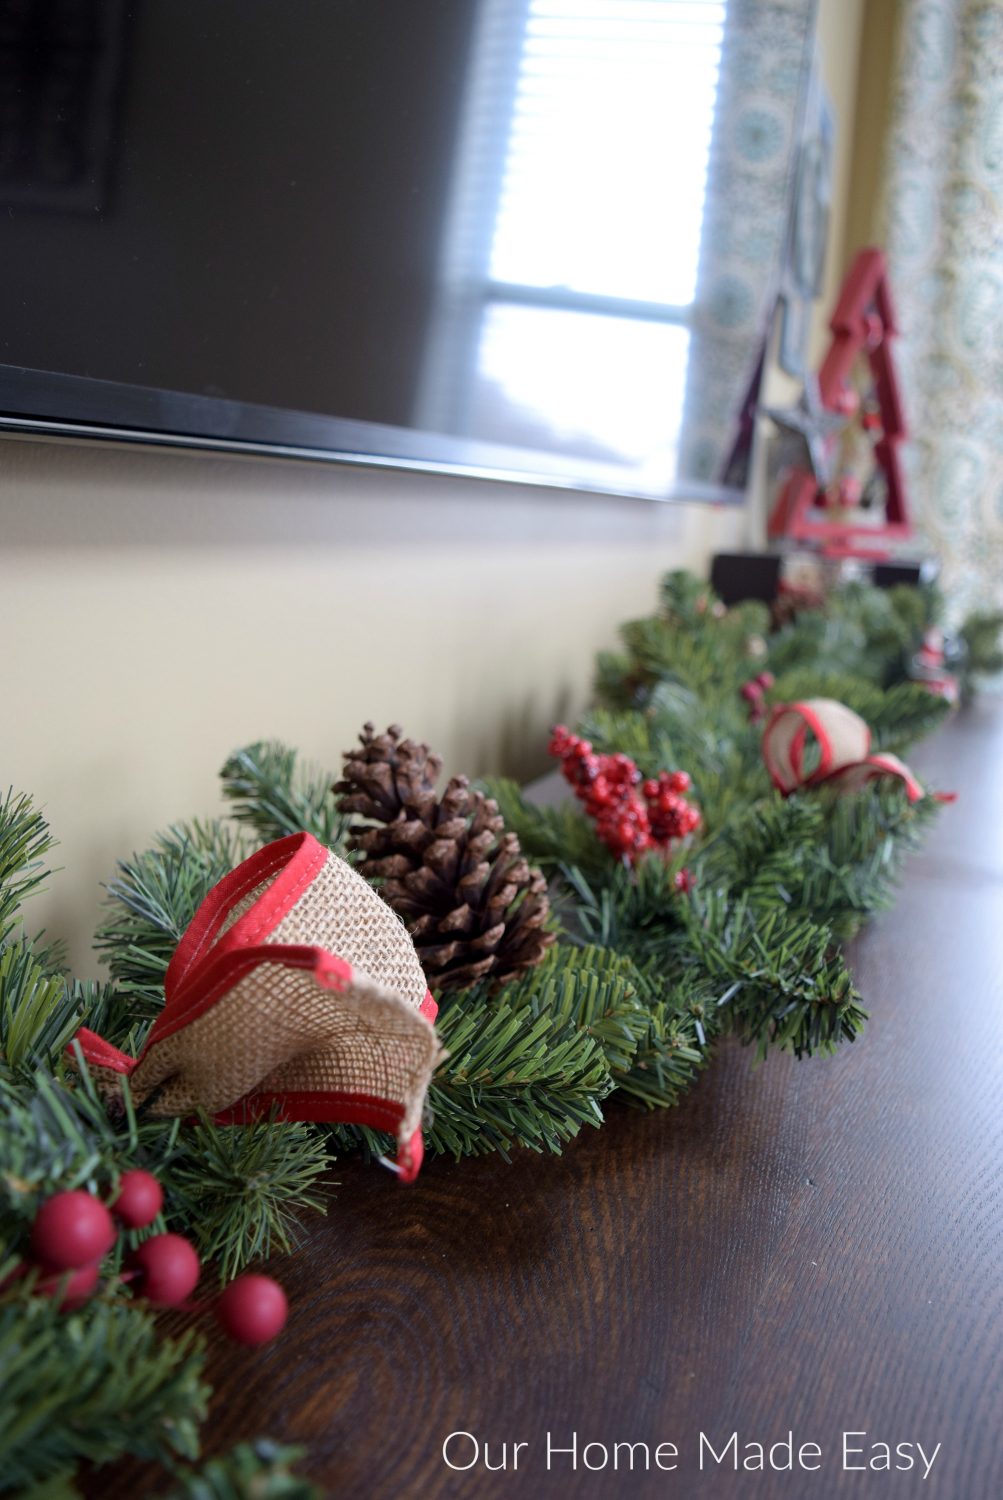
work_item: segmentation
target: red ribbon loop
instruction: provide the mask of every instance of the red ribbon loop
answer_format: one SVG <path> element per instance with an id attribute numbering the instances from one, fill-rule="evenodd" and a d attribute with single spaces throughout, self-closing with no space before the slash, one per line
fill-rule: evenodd
<path id="1" fill-rule="evenodd" d="M 870 753 L 871 733 L 865 721 L 844 705 L 832 699 L 816 698 L 788 704 L 776 704 L 771 710 L 763 733 L 762 750 L 764 761 L 775 786 L 785 797 L 799 789 L 827 782 L 849 791 L 860 789 L 872 780 L 888 777 L 899 779 L 904 784 L 909 802 L 919 801 L 926 793 L 906 765 L 895 755 L 882 752 Z M 805 770 L 810 735 L 817 742 L 818 762 L 810 772 Z"/>
<path id="2" fill-rule="evenodd" d="M 411 939 L 397 917 L 360 875 L 305 832 L 267 845 L 225 877 L 206 897 L 181 940 L 165 976 L 165 1004 L 136 1060 L 84 1028 L 75 1037 L 87 1062 L 106 1076 L 129 1074 L 136 1102 L 149 1101 L 150 1114 L 187 1115 L 202 1107 L 220 1123 L 239 1123 L 276 1112 L 282 1119 L 359 1123 L 397 1135 L 401 1180 L 413 1181 L 422 1160 L 421 1115 L 428 1083 L 442 1054 L 432 1024 L 436 1010 Z"/>

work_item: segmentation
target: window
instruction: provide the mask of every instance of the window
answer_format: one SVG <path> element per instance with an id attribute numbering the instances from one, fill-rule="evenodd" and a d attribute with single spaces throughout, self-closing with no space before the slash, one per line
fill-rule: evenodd
<path id="1" fill-rule="evenodd" d="M 430 368 L 428 423 L 484 440 L 573 452 L 640 470 L 647 484 L 670 483 L 675 474 L 708 168 L 726 10 L 721 0 L 488 0 L 482 16 L 457 172 L 435 352 Z"/>

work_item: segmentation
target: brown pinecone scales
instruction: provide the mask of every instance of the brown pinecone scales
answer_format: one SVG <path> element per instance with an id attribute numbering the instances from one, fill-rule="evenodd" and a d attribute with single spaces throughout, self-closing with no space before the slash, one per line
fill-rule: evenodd
<path id="1" fill-rule="evenodd" d="M 378 880 L 380 893 L 408 926 L 430 988 L 462 988 L 486 977 L 501 985 L 541 961 L 555 935 L 543 928 L 550 911 L 545 876 L 526 862 L 516 835 L 506 831 L 496 803 L 471 787 L 464 776 L 452 777 L 439 799 L 434 791 L 443 762 L 424 745 L 403 738 L 399 725 L 378 736 L 368 722 L 360 736 L 361 748 L 345 753 L 342 779 L 335 784 L 340 811 L 369 821 L 353 825 L 349 846 L 365 856 L 358 868 L 366 877 Z"/>

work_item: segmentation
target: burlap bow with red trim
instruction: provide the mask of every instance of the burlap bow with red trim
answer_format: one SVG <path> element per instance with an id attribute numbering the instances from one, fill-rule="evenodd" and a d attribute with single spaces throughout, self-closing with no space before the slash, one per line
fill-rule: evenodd
<path id="1" fill-rule="evenodd" d="M 926 793 L 909 768 L 894 753 L 870 753 L 871 732 L 865 721 L 843 704 L 831 699 L 819 698 L 772 706 L 762 737 L 762 755 L 774 785 L 785 797 L 802 787 L 813 787 L 825 782 L 844 790 L 858 790 L 874 779 L 889 777 L 902 781 L 910 803 L 920 800 Z M 808 770 L 811 736 L 815 743 L 816 763 Z"/>
<path id="2" fill-rule="evenodd" d="M 133 1098 L 155 1115 L 186 1115 L 201 1107 L 222 1123 L 240 1123 L 274 1112 L 282 1119 L 359 1123 L 393 1133 L 399 1142 L 397 1168 L 403 1180 L 414 1180 L 422 1160 L 421 1116 L 427 1087 L 442 1053 L 432 1022 L 437 1011 L 407 929 L 371 886 L 344 861 L 304 832 L 266 846 L 231 872 L 207 895 L 177 948 L 165 977 L 165 1004 L 137 1060 L 83 1028 L 76 1037 L 86 1061 L 103 1076 L 128 1074 Z"/>

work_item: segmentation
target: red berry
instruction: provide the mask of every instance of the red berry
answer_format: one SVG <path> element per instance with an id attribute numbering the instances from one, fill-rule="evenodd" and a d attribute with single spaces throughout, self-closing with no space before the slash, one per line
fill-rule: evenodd
<path id="1" fill-rule="evenodd" d="M 65 1309 L 73 1310 L 83 1305 L 88 1301 L 98 1282 L 99 1269 L 96 1261 L 73 1270 L 51 1271 L 42 1276 L 36 1284 L 35 1290 L 41 1295 L 52 1297 Z"/>
<path id="2" fill-rule="evenodd" d="M 163 1191 L 158 1181 L 151 1173 L 138 1169 L 132 1169 L 121 1175 L 118 1193 L 110 1206 L 114 1215 L 129 1228 L 136 1229 L 149 1226 L 160 1212 L 163 1204 Z"/>
<path id="3" fill-rule="evenodd" d="M 199 1257 L 190 1242 L 177 1234 L 163 1233 L 149 1238 L 139 1246 L 131 1261 L 142 1272 L 137 1288 L 139 1294 L 154 1305 L 171 1307 L 181 1305 L 194 1289 L 200 1276 Z"/>
<path id="4" fill-rule="evenodd" d="M 274 1338 L 285 1326 L 288 1312 L 287 1299 L 281 1286 L 271 1278 L 262 1274 L 248 1273 L 237 1278 L 221 1294 L 215 1309 L 217 1318 L 226 1333 L 237 1342 L 247 1345 L 260 1345 Z"/>
<path id="5" fill-rule="evenodd" d="M 83 1190 L 71 1190 L 56 1194 L 38 1209 L 32 1230 L 31 1243 L 34 1256 L 52 1270 L 77 1269 L 100 1261 L 112 1247 L 116 1238 L 116 1231 L 108 1210 L 99 1200 Z"/>

